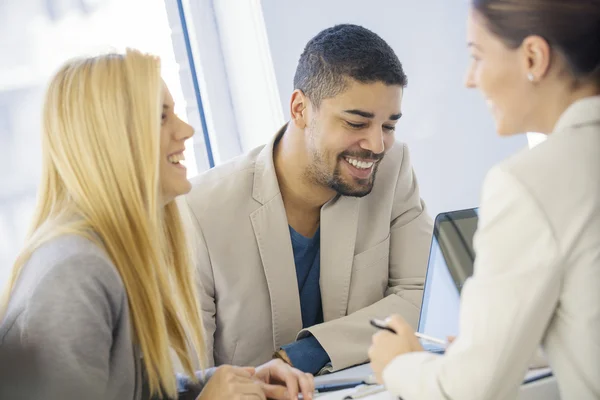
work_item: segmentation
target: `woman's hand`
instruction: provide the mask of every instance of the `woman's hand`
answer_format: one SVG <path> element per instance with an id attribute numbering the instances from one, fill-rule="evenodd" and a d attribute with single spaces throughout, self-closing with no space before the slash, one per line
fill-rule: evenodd
<path id="1" fill-rule="evenodd" d="M 225 365 L 218 368 L 210 378 L 197 400 L 237 400 L 248 399 L 267 400 L 262 385 L 257 382 L 253 377 L 255 373 L 254 368 L 244 368 Z"/>
<path id="2" fill-rule="evenodd" d="M 369 357 L 371 361 L 371 366 L 378 382 L 383 383 L 382 373 L 389 363 L 398 356 L 406 353 L 413 352 L 424 351 L 411 326 L 400 316 L 394 315 L 386 320 L 388 326 L 394 330 L 396 334 L 383 330 L 376 333 L 372 339 L 372 344 L 369 350 Z"/>
<path id="3" fill-rule="evenodd" d="M 265 395 L 270 399 L 280 400 L 297 399 L 300 392 L 305 400 L 310 400 L 313 398 L 314 386 L 314 379 L 312 375 L 305 373 L 290 366 L 278 358 L 264 364 L 256 368 L 254 378 L 262 383 L 262 387 Z"/>

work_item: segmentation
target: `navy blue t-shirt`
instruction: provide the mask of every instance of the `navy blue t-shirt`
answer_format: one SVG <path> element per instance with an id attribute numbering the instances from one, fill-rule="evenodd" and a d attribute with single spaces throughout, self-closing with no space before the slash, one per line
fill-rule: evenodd
<path id="1" fill-rule="evenodd" d="M 308 238 L 298 233 L 291 227 L 289 227 L 294 256 L 302 316 L 303 329 L 323 322 L 323 317 L 319 278 L 320 280 L 320 228 L 312 238 Z"/>

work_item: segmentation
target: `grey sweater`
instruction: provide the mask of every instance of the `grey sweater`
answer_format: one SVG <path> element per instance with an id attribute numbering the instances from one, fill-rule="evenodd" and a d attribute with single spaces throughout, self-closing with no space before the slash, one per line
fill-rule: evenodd
<path id="1" fill-rule="evenodd" d="M 0 326 L 0 399 L 33 399 L 56 400 L 72 399 L 101 400 L 147 400 L 148 394 L 139 349 L 134 345 L 126 292 L 117 270 L 102 250 L 82 237 L 71 235 L 52 240 L 36 250 L 24 267 L 12 294 L 5 317 Z M 194 399 L 199 393 L 202 386 L 190 387 L 185 379 L 180 379 L 181 399 Z"/>

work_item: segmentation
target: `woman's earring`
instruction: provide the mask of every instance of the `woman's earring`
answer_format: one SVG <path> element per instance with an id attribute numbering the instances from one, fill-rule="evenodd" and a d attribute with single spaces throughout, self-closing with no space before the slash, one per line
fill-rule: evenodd
<path id="1" fill-rule="evenodd" d="M 529 72 L 527 75 L 527 77 L 530 82 L 534 82 L 535 77 L 534 76 L 532 72 Z"/>

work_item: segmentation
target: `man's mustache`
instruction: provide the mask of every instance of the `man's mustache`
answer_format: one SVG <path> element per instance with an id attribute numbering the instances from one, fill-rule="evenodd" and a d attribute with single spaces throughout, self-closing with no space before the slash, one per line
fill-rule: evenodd
<path id="1" fill-rule="evenodd" d="M 361 159 L 365 159 L 372 160 L 376 162 L 381 160 L 384 157 L 385 153 L 381 153 L 377 154 L 367 150 L 362 151 L 346 152 L 341 153 L 339 157 L 345 157 Z"/>

